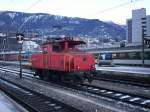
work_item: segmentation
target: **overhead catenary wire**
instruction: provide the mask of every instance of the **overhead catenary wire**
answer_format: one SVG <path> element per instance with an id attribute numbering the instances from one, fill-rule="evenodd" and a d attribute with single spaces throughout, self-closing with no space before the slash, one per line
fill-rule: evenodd
<path id="1" fill-rule="evenodd" d="M 106 12 L 111 11 L 116 9 L 130 4 L 136 2 L 141 1 L 139 0 L 131 0 L 128 2 L 122 3 L 118 5 L 108 8 L 105 9 L 97 12 L 91 15 L 95 16 L 93 15 L 98 15 Z"/>
<path id="2" fill-rule="evenodd" d="M 41 0 L 37 0 L 37 1 L 30 5 L 26 10 L 30 10 L 31 9 L 38 4 L 40 4 L 38 3 L 42 1 Z"/>
<path id="3" fill-rule="evenodd" d="M 40 4 L 38 3 L 42 1 L 40 0 L 38 0 L 35 2 L 26 9 L 26 11 L 31 9 L 37 5 L 38 4 Z M 30 18 L 27 18 L 20 26 L 18 29 L 19 32 L 23 27 L 25 23 L 29 21 Z"/>

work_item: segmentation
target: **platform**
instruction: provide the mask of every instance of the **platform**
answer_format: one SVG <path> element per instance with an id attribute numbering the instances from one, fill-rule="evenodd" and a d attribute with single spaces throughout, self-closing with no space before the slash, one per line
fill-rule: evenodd
<path id="1" fill-rule="evenodd" d="M 138 77 L 141 73 L 142 76 L 147 76 L 145 77 L 149 76 L 150 78 L 150 68 L 142 67 L 128 66 L 118 66 L 108 67 L 96 66 L 96 70 L 100 72 L 106 73 L 119 74 L 134 75 L 138 75 Z"/>
<path id="2" fill-rule="evenodd" d="M 3 92 L 0 90 L 0 112 L 28 112 L 28 111 L 15 102 L 10 98 Z"/>

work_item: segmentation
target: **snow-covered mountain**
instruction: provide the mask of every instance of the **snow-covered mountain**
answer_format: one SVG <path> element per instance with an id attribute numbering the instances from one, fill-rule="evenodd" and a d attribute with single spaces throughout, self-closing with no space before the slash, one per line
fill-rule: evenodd
<path id="1" fill-rule="evenodd" d="M 104 22 L 97 19 L 92 19 L 76 18 L 54 15 L 42 13 L 25 13 L 19 12 L 5 11 L 1 11 L 0 14 L 0 31 L 17 31 L 20 27 L 22 23 L 23 25 L 21 29 L 23 31 L 27 29 L 31 31 L 37 31 L 46 33 L 51 34 L 60 34 L 64 35 L 69 34 L 75 36 L 85 36 L 98 37 L 96 36 L 102 37 L 106 37 L 113 38 L 111 39 L 117 38 L 120 40 L 125 39 L 125 28 L 122 27 L 122 26 L 115 24 L 115 25 L 110 23 Z"/>

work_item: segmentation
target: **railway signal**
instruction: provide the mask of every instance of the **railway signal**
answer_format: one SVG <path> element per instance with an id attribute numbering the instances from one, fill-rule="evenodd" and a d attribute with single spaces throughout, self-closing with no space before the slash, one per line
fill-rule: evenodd
<path id="1" fill-rule="evenodd" d="M 23 43 L 24 38 L 24 34 L 22 33 L 18 33 L 16 34 L 16 38 L 18 42 L 19 43 Z"/>
<path id="2" fill-rule="evenodd" d="M 22 61 L 21 56 L 22 46 L 24 38 L 24 34 L 22 33 L 17 33 L 16 36 L 16 38 L 19 44 L 20 44 L 19 55 L 20 69 L 19 77 L 22 78 Z"/>

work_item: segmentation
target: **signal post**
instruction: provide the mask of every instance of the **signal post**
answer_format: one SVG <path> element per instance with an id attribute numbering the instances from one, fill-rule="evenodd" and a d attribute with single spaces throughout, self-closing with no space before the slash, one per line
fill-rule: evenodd
<path id="1" fill-rule="evenodd" d="M 19 51 L 19 62 L 20 68 L 19 77 L 22 78 L 22 62 L 21 55 L 22 47 L 24 36 L 24 34 L 22 33 L 17 33 L 16 36 L 16 38 L 19 44 L 20 44 Z"/>

